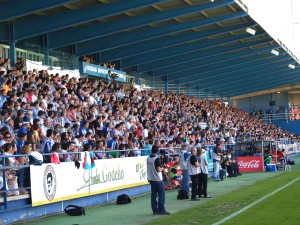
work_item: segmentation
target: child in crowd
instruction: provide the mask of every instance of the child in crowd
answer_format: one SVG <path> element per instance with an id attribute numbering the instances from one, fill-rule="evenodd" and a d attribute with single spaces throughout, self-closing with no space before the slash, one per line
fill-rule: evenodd
<path id="1" fill-rule="evenodd" d="M 169 178 L 177 181 L 180 181 L 182 178 L 181 174 L 179 174 L 180 166 L 180 162 L 178 161 L 176 162 L 175 162 L 173 167 L 170 168 L 168 175 Z"/>

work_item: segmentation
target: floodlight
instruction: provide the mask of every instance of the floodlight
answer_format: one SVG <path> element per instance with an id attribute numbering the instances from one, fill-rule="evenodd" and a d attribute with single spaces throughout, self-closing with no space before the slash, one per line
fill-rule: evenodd
<path id="1" fill-rule="evenodd" d="M 256 31 L 256 30 L 250 27 L 249 26 L 246 30 L 247 33 L 251 33 L 249 34 L 255 35 Z"/>
<path id="2" fill-rule="evenodd" d="M 274 49 L 270 51 L 272 52 L 271 53 L 277 56 L 279 55 L 279 51 Z"/>
<path id="3" fill-rule="evenodd" d="M 289 64 L 288 67 L 292 69 L 295 69 L 295 65 L 291 64 Z"/>

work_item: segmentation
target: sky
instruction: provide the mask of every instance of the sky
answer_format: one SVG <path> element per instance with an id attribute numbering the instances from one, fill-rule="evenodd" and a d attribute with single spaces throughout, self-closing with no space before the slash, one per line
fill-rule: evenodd
<path id="1" fill-rule="evenodd" d="M 300 4 L 300 0 L 235 0 L 237 3 L 240 2 L 247 6 L 249 15 L 264 29 L 277 41 L 279 38 L 296 56 L 300 60 Z M 300 64 L 299 60 L 298 63 Z"/>

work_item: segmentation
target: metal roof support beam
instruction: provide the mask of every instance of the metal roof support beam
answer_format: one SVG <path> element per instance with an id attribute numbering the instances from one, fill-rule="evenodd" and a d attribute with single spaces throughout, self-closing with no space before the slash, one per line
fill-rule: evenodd
<path id="1" fill-rule="evenodd" d="M 227 92 L 233 89 L 235 90 L 233 91 L 242 90 L 246 90 L 249 88 L 255 87 L 255 85 L 259 86 L 264 84 L 264 82 L 269 80 L 271 84 L 274 80 L 279 79 L 282 81 L 286 78 L 282 77 L 282 74 L 288 74 L 296 72 L 294 71 L 289 70 L 286 65 L 281 65 L 280 67 L 274 68 L 267 73 L 264 73 L 267 75 L 263 76 L 260 72 L 261 71 L 256 71 L 255 75 L 253 75 L 254 79 L 256 77 L 258 77 L 257 80 L 252 80 L 243 84 L 239 83 L 239 85 L 237 84 L 232 85 L 224 88 L 220 88 L 219 91 Z M 271 82 L 270 77 L 272 77 L 272 82 Z"/>
<path id="2" fill-rule="evenodd" d="M 78 1 L 79 0 L 53 0 L 49 1 L 37 0 L 29 0 L 31 1 L 25 0 L 19 0 L 18 2 L 14 1 L 6 1 L 0 4 L 2 9 L 0 17 L 0 22 L 2 22 L 33 13 L 38 11 L 42 11 L 48 9 Z"/>
<path id="3" fill-rule="evenodd" d="M 166 20 L 183 16 L 201 11 L 228 5 L 234 3 L 231 1 L 227 1 L 214 4 L 209 4 L 193 6 L 186 7 L 172 10 L 159 12 L 136 17 L 132 17 L 116 21 L 94 24 L 84 26 L 77 28 L 78 27 L 65 30 L 52 32 L 49 34 L 50 40 L 50 48 L 55 48 L 89 40 L 122 32 L 123 31 L 159 22 Z"/>
<path id="4" fill-rule="evenodd" d="M 249 93 L 249 89 L 253 92 L 264 90 L 265 90 L 276 87 L 281 86 L 292 84 L 300 82 L 300 70 L 291 72 L 287 73 L 281 74 L 278 75 L 285 76 L 292 75 L 284 78 L 272 79 L 272 82 L 270 82 L 270 79 L 267 79 L 263 82 L 259 84 L 261 85 L 254 84 L 250 86 L 246 86 L 243 88 L 241 88 L 235 89 L 239 91 L 229 92 L 234 96 L 243 95 L 241 94 Z"/>
<path id="5" fill-rule="evenodd" d="M 92 21 L 96 19 L 103 18 L 119 14 L 131 10 L 144 7 L 166 1 L 166 0 L 124 0 L 108 4 L 102 4 L 98 6 L 94 6 L 77 10 L 73 10 L 57 14 L 50 15 L 32 19 L 22 20 L 16 22 L 16 40 L 24 39 L 29 37 L 36 36 L 40 34 L 62 29 L 68 27 L 75 25 Z M 30 26 L 27 25 L 30 24 Z"/>
<path id="6" fill-rule="evenodd" d="M 9 50 L 9 57 L 11 61 L 11 66 L 14 66 L 16 63 L 16 45 L 15 34 L 15 30 L 14 23 L 10 23 L 9 25 L 8 36 L 10 49 Z"/>
<path id="7" fill-rule="evenodd" d="M 10 38 L 10 24 L 6 23 L 2 23 L 1 25 L 0 23 L 0 31 L 1 29 L 0 36 L 0 41 L 3 42 L 8 42 Z"/>
<path id="8" fill-rule="evenodd" d="M 172 25 L 146 29 L 136 31 L 127 33 L 117 34 L 101 38 L 94 39 L 90 41 L 84 42 L 78 44 L 78 55 L 85 55 L 90 54 L 95 52 L 104 51 L 125 46 L 131 44 L 142 42 L 164 36 L 168 34 L 176 33 L 180 31 L 184 31 L 189 30 L 193 28 L 204 26 L 231 19 L 247 16 L 247 14 L 243 12 L 239 13 L 233 13 L 233 14 L 216 17 L 199 20 L 190 21 L 182 23 L 177 23 Z M 109 45 L 106 43 L 110 43 Z"/>
<path id="9" fill-rule="evenodd" d="M 180 84 L 178 83 L 176 83 L 177 89 L 177 95 L 180 95 Z"/>
<path id="10" fill-rule="evenodd" d="M 224 85 L 234 85 L 236 80 L 240 80 L 244 82 L 247 82 L 247 84 L 255 79 L 260 79 L 270 74 L 272 78 L 272 73 L 281 71 L 286 71 L 289 69 L 286 65 L 290 62 L 286 60 L 282 60 L 280 64 L 277 64 L 278 62 L 276 64 L 272 63 L 271 64 L 269 67 L 265 65 L 266 68 L 255 71 L 254 70 L 247 73 L 237 74 L 236 72 L 233 76 L 232 74 L 232 79 L 234 80 L 227 81 L 230 79 L 226 79 L 226 78 L 218 80 L 219 81 Z M 222 85 L 220 84 L 217 85 L 213 87 L 221 87 Z M 210 85 L 210 83 L 202 83 L 205 85 Z M 257 71 L 261 72 L 259 73 L 261 74 L 257 74 Z M 238 83 L 241 84 L 241 83 L 242 82 Z"/>
<path id="11" fill-rule="evenodd" d="M 187 96 L 190 97 L 191 96 L 191 92 L 190 83 L 188 83 L 187 86 Z"/>
<path id="12" fill-rule="evenodd" d="M 272 85 L 264 87 L 259 87 L 252 89 L 254 91 L 250 93 L 262 91 L 272 88 L 277 88 L 275 87 L 279 88 L 286 85 L 291 85 L 295 84 L 295 82 L 299 83 L 300 82 L 299 75 L 299 74 L 296 76 L 294 76 L 289 79 L 284 81 L 283 83 L 282 80 L 274 83 L 274 85 Z M 238 94 L 234 94 L 234 96 L 239 96 L 239 93 L 241 93 L 241 95 L 248 94 L 249 92 L 250 91 L 244 92 L 246 91 L 240 91 L 242 92 L 238 92 Z"/>
<path id="13" fill-rule="evenodd" d="M 144 53 L 148 53 L 160 49 L 177 46 L 186 42 L 200 40 L 211 36 L 223 34 L 244 28 L 250 26 L 254 26 L 256 23 L 247 23 L 243 24 L 210 30 L 199 32 L 195 32 L 188 34 L 183 35 L 171 36 L 161 37 L 158 42 L 156 39 L 147 41 L 140 43 L 124 46 L 121 51 L 118 49 L 114 49 L 102 52 L 103 61 L 109 61 L 141 54 Z"/>
<path id="14" fill-rule="evenodd" d="M 226 54 L 232 51 L 241 49 L 271 41 L 271 39 L 267 39 L 263 40 L 255 41 L 253 42 L 243 43 L 237 46 L 236 45 L 230 46 L 224 46 L 216 48 L 209 49 L 205 51 L 200 51 L 187 54 L 184 54 L 179 57 L 177 56 L 168 58 L 168 60 L 162 61 L 163 60 L 158 60 L 154 61 L 151 63 L 143 64 L 139 65 L 139 71 L 150 71 L 155 70 L 161 68 L 170 67 L 170 66 L 179 64 L 184 63 L 189 63 L 193 61 L 197 60 L 201 58 L 204 58 L 221 55 L 220 56 L 221 59 L 224 59 L 224 55 L 222 54 Z M 229 57 L 235 54 L 239 54 L 239 56 L 242 56 L 246 53 L 230 53 Z"/>
<path id="15" fill-rule="evenodd" d="M 298 83 L 293 83 L 293 84 L 282 86 L 280 85 L 276 87 L 265 90 L 257 91 L 253 93 L 253 92 L 240 95 L 233 97 L 233 99 L 237 100 L 245 98 L 253 97 L 257 96 L 262 95 L 273 93 L 280 91 L 290 91 L 292 89 L 296 89 L 300 88 L 300 84 Z"/>
<path id="16" fill-rule="evenodd" d="M 224 68 L 220 68 L 207 71 L 199 71 L 199 69 L 194 69 L 189 71 L 187 74 L 189 74 L 188 79 L 201 82 L 201 84 L 205 84 L 205 82 L 209 82 L 213 79 L 215 83 L 216 80 L 220 81 L 222 81 L 225 79 L 221 79 L 225 77 L 230 79 L 235 75 L 240 76 L 244 73 L 252 73 L 248 71 L 251 70 L 266 69 L 266 66 L 266 65 L 271 64 L 292 58 L 288 55 L 289 56 L 279 57 L 273 57 L 270 59 L 261 61 L 261 63 L 255 62 L 250 63 L 246 64 L 241 68 L 241 66 L 239 65 L 235 65 L 231 67 Z M 175 79 L 175 77 L 170 78 L 169 76 L 169 80 Z M 177 80 L 180 74 L 179 73 L 176 77 Z M 180 82 L 180 79 L 179 82 L 183 84 L 188 82 Z M 186 80 L 186 76 L 184 80 Z"/>
<path id="17" fill-rule="evenodd" d="M 241 35 L 231 36 L 223 38 L 221 38 L 210 40 L 205 40 L 188 44 L 184 44 L 176 47 L 176 48 L 171 47 L 166 49 L 160 50 L 155 51 L 150 54 L 148 53 L 138 55 L 138 57 L 135 56 L 126 58 L 123 59 L 123 68 L 129 67 L 135 65 L 150 63 L 150 62 L 176 56 L 178 55 L 185 54 L 198 51 L 201 49 L 203 49 L 216 46 L 216 45 L 228 43 L 236 41 L 245 38 L 249 37 L 249 34 L 243 34 Z M 147 72 L 145 71 L 139 71 L 142 72 Z"/>
<path id="18" fill-rule="evenodd" d="M 232 102 L 229 95 L 227 98 L 228 105 L 231 106 L 232 104 Z"/>
<path id="19" fill-rule="evenodd" d="M 223 85 L 227 85 L 234 84 L 235 81 L 238 80 L 245 82 L 248 81 L 250 82 L 254 79 L 259 79 L 271 73 L 281 69 L 289 62 L 290 58 L 288 55 L 285 59 L 278 60 L 274 61 L 270 61 L 265 63 L 258 64 L 257 66 L 252 66 L 247 69 L 234 71 L 233 73 L 227 74 L 223 74 L 227 76 L 225 77 L 224 75 L 222 79 L 218 80 L 217 78 L 218 82 L 222 82 Z M 206 80 L 206 82 L 199 81 L 204 85 L 213 85 L 213 82 Z M 258 71 L 261 73 L 257 76 L 256 72 Z M 216 85 L 216 87 L 223 86 L 219 84 L 220 85 Z M 241 82 L 238 83 L 241 84 Z M 248 71 L 246 72 L 243 71 Z"/>
<path id="20" fill-rule="evenodd" d="M 11 60 L 11 66 L 14 66 L 16 63 L 16 41 L 12 40 L 10 40 L 9 43 L 10 48 L 9 51 L 9 57 Z"/>
<path id="21" fill-rule="evenodd" d="M 203 87 L 204 88 L 210 88 L 217 89 L 221 92 L 224 88 L 229 88 L 229 90 L 231 90 L 236 86 L 241 86 L 241 83 L 236 81 L 239 81 L 244 80 L 243 78 L 239 77 L 236 76 L 237 73 L 234 74 L 236 75 L 231 78 L 230 75 L 226 75 L 227 79 L 219 82 L 217 79 L 218 83 L 217 85 L 216 83 L 216 79 L 213 79 L 214 82 L 209 82 L 205 83 L 205 84 L 200 81 L 196 80 L 194 80 L 193 84 L 195 85 L 197 84 Z M 282 63 L 276 66 L 274 66 L 271 70 L 270 68 L 264 69 L 259 70 L 259 69 L 252 72 L 247 73 L 243 74 L 245 77 L 249 78 L 249 76 L 254 77 L 252 78 L 256 77 L 256 79 L 258 79 L 269 74 L 272 75 L 272 73 L 277 72 L 282 70 L 284 71 L 286 70 L 281 68 L 286 64 Z M 245 87 L 245 85 L 242 86 Z M 263 72 L 263 76 L 262 74 Z"/>
<path id="22" fill-rule="evenodd" d="M 189 70 L 198 68 L 199 71 L 207 71 L 211 66 L 213 70 L 214 69 L 232 67 L 238 65 L 242 65 L 251 62 L 253 62 L 265 59 L 272 57 L 272 56 L 266 54 L 262 55 L 257 55 L 253 56 L 254 54 L 253 52 L 249 53 L 248 52 L 242 57 L 238 56 L 240 57 L 228 58 L 226 57 L 217 61 L 218 62 L 216 65 L 216 60 L 214 56 L 206 60 L 201 59 L 190 62 L 188 67 L 187 68 L 186 64 L 173 65 L 173 66 L 157 70 L 155 70 L 155 74 L 157 78 L 166 74 L 170 75 L 175 74 L 180 72 L 184 72 L 189 73 Z M 268 48 L 269 51 L 269 49 L 273 49 L 273 46 Z M 267 51 L 262 49 L 260 52 L 262 52 Z"/>
<path id="23" fill-rule="evenodd" d="M 221 90 L 225 90 L 221 88 L 225 86 L 231 89 L 236 87 L 243 86 L 244 87 L 243 83 L 248 84 L 252 82 L 253 81 L 258 83 L 256 84 L 260 84 L 260 79 L 266 77 L 268 75 L 272 76 L 274 74 L 272 73 L 285 72 L 290 68 L 287 68 L 286 64 L 287 62 L 284 63 L 276 66 L 271 69 L 267 68 L 263 70 L 258 70 L 253 72 L 243 74 L 239 77 L 235 76 L 231 78 L 232 77 L 228 77 L 226 81 L 231 80 L 228 82 L 224 82 L 224 78 L 223 81 L 216 80 L 221 83 L 214 85 L 216 83 L 214 80 L 214 84 L 210 83 L 201 83 L 202 86 L 207 87 L 212 87 Z M 238 80 L 241 82 L 236 82 Z M 259 75 L 257 72 L 259 71 Z"/>
<path id="24" fill-rule="evenodd" d="M 169 92 L 169 85 L 168 78 L 169 77 L 165 76 L 165 94 L 167 95 Z"/>

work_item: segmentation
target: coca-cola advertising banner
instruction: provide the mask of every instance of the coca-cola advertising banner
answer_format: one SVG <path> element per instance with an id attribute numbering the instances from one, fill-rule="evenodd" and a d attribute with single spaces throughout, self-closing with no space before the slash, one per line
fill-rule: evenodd
<path id="1" fill-rule="evenodd" d="M 239 171 L 242 172 L 259 172 L 263 171 L 263 161 L 261 156 L 254 156 L 250 157 L 237 157 L 237 162 L 239 166 Z"/>

